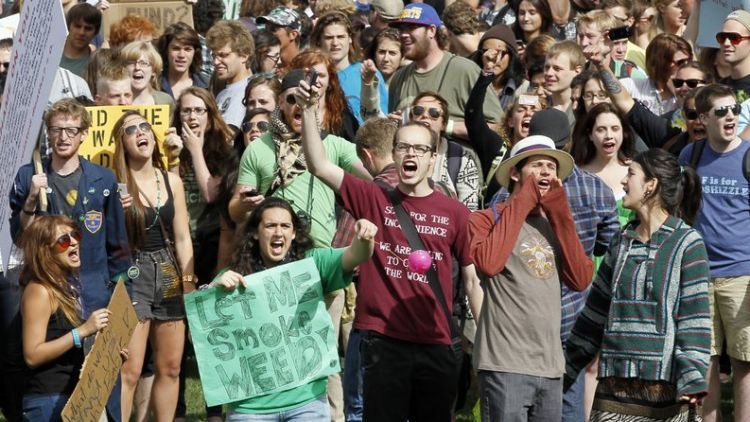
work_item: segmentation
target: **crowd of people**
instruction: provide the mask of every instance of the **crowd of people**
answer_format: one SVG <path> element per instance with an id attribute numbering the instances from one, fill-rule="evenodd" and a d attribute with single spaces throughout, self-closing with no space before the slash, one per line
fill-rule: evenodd
<path id="1" fill-rule="evenodd" d="M 18 168 L 9 198 L 14 255 L 1 276 L 2 331 L 0 407 L 8 421 L 57 421 L 74 388 L 97 332 L 107 329 L 113 314 L 107 307 L 115 284 L 124 282 L 139 320 L 127 347 L 121 350 L 122 367 L 99 420 L 174 421 L 186 418 L 185 372 L 193 352 L 183 297 L 197 289 L 247 289 L 245 276 L 309 257 L 316 264 L 343 370 L 289 389 L 205 408 L 208 421 L 452 421 L 462 408 L 486 421 L 722 421 L 722 372 L 731 374 L 734 421 L 750 421 L 750 250 L 745 244 L 750 215 L 750 136 L 750 11 L 740 9 L 723 16 L 719 32 L 707 35 L 699 0 L 428 0 L 405 4 L 400 0 L 242 0 L 237 20 L 226 20 L 224 0 L 190 0 L 194 23 L 162 24 L 133 13 L 103 29 L 109 2 L 62 1 L 69 32 L 44 116 L 40 161 Z M 164 132 L 135 109 L 119 113 L 109 143 L 114 146 L 110 169 L 93 163 L 78 153 L 93 125 L 87 106 L 166 106 L 170 125 Z M 0 40 L 0 91 L 8 72 L 13 39 Z M 418 251 L 427 251 L 429 264 L 423 272 L 410 263 Z"/>

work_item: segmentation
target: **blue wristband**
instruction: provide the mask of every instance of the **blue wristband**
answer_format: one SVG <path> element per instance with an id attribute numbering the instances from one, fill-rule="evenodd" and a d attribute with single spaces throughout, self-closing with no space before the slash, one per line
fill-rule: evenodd
<path id="1" fill-rule="evenodd" d="M 82 348 L 81 339 L 77 328 L 75 328 L 71 330 L 71 333 L 73 337 L 74 346 L 77 348 Z"/>

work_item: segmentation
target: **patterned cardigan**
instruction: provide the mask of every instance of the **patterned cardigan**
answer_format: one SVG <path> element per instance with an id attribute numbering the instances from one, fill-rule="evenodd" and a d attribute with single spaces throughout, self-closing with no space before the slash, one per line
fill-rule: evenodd
<path id="1" fill-rule="evenodd" d="M 667 381 L 675 385 L 679 395 L 700 393 L 706 391 L 705 377 L 709 361 L 711 326 L 708 296 L 709 267 L 703 239 L 697 232 L 680 219 L 670 216 L 646 244 L 638 240 L 633 222 L 612 239 L 609 250 L 600 268 L 584 309 L 576 322 L 566 348 L 566 381 L 574 380 L 578 373 L 600 352 L 599 378 L 614 377 Z"/>

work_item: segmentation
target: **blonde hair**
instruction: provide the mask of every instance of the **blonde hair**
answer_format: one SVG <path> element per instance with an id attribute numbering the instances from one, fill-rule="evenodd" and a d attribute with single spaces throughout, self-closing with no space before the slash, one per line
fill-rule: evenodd
<path id="1" fill-rule="evenodd" d="M 150 42 L 140 41 L 134 41 L 124 46 L 120 52 L 120 58 L 125 62 L 137 61 L 143 53 L 146 56 L 152 68 L 152 77 L 150 84 L 153 90 L 159 90 L 158 79 L 163 69 L 163 62 L 161 57 L 158 52 Z"/>

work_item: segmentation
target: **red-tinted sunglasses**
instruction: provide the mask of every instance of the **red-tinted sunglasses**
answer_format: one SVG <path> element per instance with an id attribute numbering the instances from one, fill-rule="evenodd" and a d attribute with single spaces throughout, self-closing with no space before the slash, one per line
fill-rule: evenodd
<path id="1" fill-rule="evenodd" d="M 735 46 L 740 44 L 744 40 L 750 39 L 750 36 L 743 36 L 739 33 L 727 32 L 720 32 L 716 34 L 716 39 L 720 45 L 723 45 L 727 39 L 730 41 L 731 45 Z"/>
<path id="2" fill-rule="evenodd" d="M 81 234 L 78 230 L 74 230 L 61 236 L 57 239 L 53 245 L 53 249 L 54 249 L 56 253 L 62 253 L 68 250 L 72 243 L 72 239 L 75 239 L 78 244 L 82 238 Z"/>

